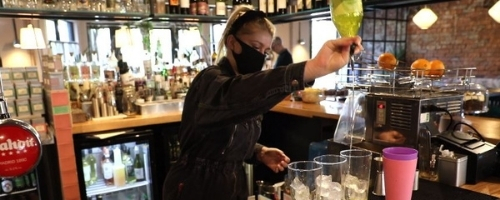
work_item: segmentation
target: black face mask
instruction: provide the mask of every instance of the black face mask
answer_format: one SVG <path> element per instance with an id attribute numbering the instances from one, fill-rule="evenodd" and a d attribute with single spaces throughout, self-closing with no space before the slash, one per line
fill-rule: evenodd
<path id="1" fill-rule="evenodd" d="M 262 70 L 265 61 L 266 55 L 261 53 L 234 36 L 234 37 L 238 42 L 241 46 L 242 50 L 240 54 L 236 54 L 233 50 L 231 50 L 235 60 L 239 74 L 245 74 L 257 72 Z"/>

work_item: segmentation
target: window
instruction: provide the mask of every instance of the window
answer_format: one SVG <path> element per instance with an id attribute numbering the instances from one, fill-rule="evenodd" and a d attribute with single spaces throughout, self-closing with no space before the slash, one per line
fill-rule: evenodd
<path id="1" fill-rule="evenodd" d="M 311 23 L 311 36 L 315 36 L 311 38 L 311 55 L 316 55 L 327 40 L 336 39 L 338 34 L 336 28 L 330 20 L 321 20 L 313 19 Z M 344 67 L 336 73 L 332 73 L 316 79 L 315 83 L 312 87 L 316 88 L 331 89 L 335 89 L 336 83 L 343 82 L 346 80 L 346 76 L 341 76 L 347 74 L 347 69 L 348 68 Z M 320 32 L 325 33 L 329 34 L 312 34 L 315 33 L 320 33 Z"/>
<path id="2" fill-rule="evenodd" d="M 214 24 L 212 27 L 212 31 L 211 36 L 212 34 L 212 46 L 216 45 L 215 46 L 215 50 L 217 51 L 218 46 L 220 41 L 222 38 L 224 30 L 226 26 L 226 23 L 222 23 L 224 24 Z"/>
<path id="3" fill-rule="evenodd" d="M 57 34 L 55 35 L 59 36 L 58 41 L 69 42 L 75 42 L 75 40 L 73 24 L 74 23 L 62 20 L 58 20 L 56 21 L 57 25 Z"/>
<path id="4" fill-rule="evenodd" d="M 48 41 L 53 55 L 62 54 L 62 61 L 67 63 L 71 54 L 78 58 L 80 54 L 80 49 L 79 45 L 75 41 L 74 25 L 73 22 L 62 20 L 45 20 L 45 28 Z"/>

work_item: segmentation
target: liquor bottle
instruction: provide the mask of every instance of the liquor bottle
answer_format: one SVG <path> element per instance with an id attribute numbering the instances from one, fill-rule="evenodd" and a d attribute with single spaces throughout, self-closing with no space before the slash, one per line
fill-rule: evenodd
<path id="1" fill-rule="evenodd" d="M 226 16 L 226 0 L 217 0 L 216 3 L 216 15 L 219 16 Z"/>
<path id="2" fill-rule="evenodd" d="M 323 7 L 323 0 L 314 0 L 314 8 L 319 8 Z"/>
<path id="3" fill-rule="evenodd" d="M 3 192 L 8 194 L 9 193 L 13 192 L 14 188 L 14 185 L 11 179 L 6 178 L 2 178 L 1 187 L 2 185 L 2 190 Z"/>
<path id="4" fill-rule="evenodd" d="M 259 11 L 263 11 L 262 12 L 267 14 L 267 0 L 259 0 L 259 5 L 258 3 L 259 8 Z"/>
<path id="5" fill-rule="evenodd" d="M 18 176 L 20 177 L 15 177 L 14 180 L 14 190 L 19 191 L 24 190 L 26 186 L 24 179 L 22 176 Z"/>
<path id="6" fill-rule="evenodd" d="M 141 151 L 139 151 L 139 147 L 137 146 L 136 145 L 134 150 L 136 154 L 135 156 L 134 165 L 134 173 L 137 181 L 144 181 L 145 179 L 145 174 L 144 163 L 143 159 L 141 155 Z"/>
<path id="7" fill-rule="evenodd" d="M 170 14 L 180 14 L 179 1 L 180 0 L 169 0 L 170 9 L 169 7 Z"/>
<path id="8" fill-rule="evenodd" d="M 312 1 L 314 0 L 304 0 L 303 4 L 304 2 L 304 10 L 308 10 L 312 9 Z"/>
<path id="9" fill-rule="evenodd" d="M 35 187 L 33 188 L 37 187 L 38 183 L 37 185 L 37 181 L 38 181 L 36 177 L 36 172 L 31 172 L 29 175 L 31 182 L 30 180 L 31 186 L 31 187 Z"/>
<path id="10" fill-rule="evenodd" d="M 166 12 L 165 0 L 156 0 L 155 7 L 154 5 L 154 10 L 155 14 L 165 14 Z"/>
<path id="11" fill-rule="evenodd" d="M 87 159 L 88 152 L 85 148 L 83 151 L 82 165 L 84 178 L 85 184 L 87 187 L 91 185 L 90 182 L 90 175 L 91 167 L 89 163 L 88 164 L 86 157 Z"/>
<path id="12" fill-rule="evenodd" d="M 197 3 L 197 14 L 200 15 L 207 15 L 208 13 L 208 4 L 207 0 L 198 0 Z"/>
<path id="13" fill-rule="evenodd" d="M 92 75 L 92 79 L 95 81 L 100 81 L 101 75 L 100 65 L 98 59 L 97 53 L 92 53 L 91 58 L 92 60 L 91 65 Z"/>
<path id="14" fill-rule="evenodd" d="M 114 184 L 113 175 L 113 163 L 110 159 L 110 153 L 108 148 L 104 147 L 103 148 L 103 158 L 101 162 L 102 166 L 103 177 L 106 185 L 112 185 Z"/>
<path id="15" fill-rule="evenodd" d="M 274 16 L 276 12 L 276 8 L 275 6 L 276 0 L 267 0 L 267 15 L 270 16 Z"/>
<path id="16" fill-rule="evenodd" d="M 304 10 L 304 0 L 297 0 L 297 11 L 300 12 Z"/>
<path id="17" fill-rule="evenodd" d="M 96 158 L 94 156 L 92 149 L 89 149 L 89 153 L 87 154 L 86 159 L 87 162 L 90 166 L 90 185 L 93 185 L 97 180 L 97 176 L 96 163 L 97 165 Z"/>
<path id="18" fill-rule="evenodd" d="M 29 175 L 28 173 L 27 175 L 25 175 L 23 176 L 25 184 L 25 187 L 28 188 L 33 188 Z"/>
<path id="19" fill-rule="evenodd" d="M 113 175 L 114 181 L 114 185 L 119 187 L 120 186 L 124 186 L 126 183 L 126 175 L 125 166 L 122 162 L 121 150 L 117 147 L 113 149 L 114 155 Z"/>
<path id="20" fill-rule="evenodd" d="M 287 1 L 285 0 L 276 0 L 277 2 L 277 15 L 286 14 Z"/>
<path id="21" fill-rule="evenodd" d="M 190 12 L 190 1 L 188 0 L 180 0 L 180 13 L 184 15 L 188 15 Z"/>
<path id="22" fill-rule="evenodd" d="M 189 14 L 192 15 L 196 15 L 197 13 L 197 0 L 190 0 L 189 10 Z"/>

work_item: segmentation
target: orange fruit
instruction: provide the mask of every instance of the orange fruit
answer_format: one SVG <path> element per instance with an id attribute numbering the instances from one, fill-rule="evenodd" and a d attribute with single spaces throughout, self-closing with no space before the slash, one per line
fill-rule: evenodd
<path id="1" fill-rule="evenodd" d="M 428 75 L 430 67 L 430 62 L 427 60 L 422 58 L 414 61 L 411 65 L 411 69 L 413 70 L 417 70 L 420 72 L 415 72 L 419 75 L 421 75 L 422 74 L 421 70 L 422 72 L 423 70 L 423 75 Z"/>
<path id="2" fill-rule="evenodd" d="M 445 70 L 445 66 L 443 62 L 439 60 L 432 60 L 430 63 L 430 69 L 428 74 L 430 75 L 439 76 L 439 77 L 443 75 Z"/>
<path id="3" fill-rule="evenodd" d="M 382 53 L 378 58 L 378 64 L 381 68 L 386 69 L 392 70 L 397 66 L 398 62 L 396 58 L 393 54 L 389 53 Z"/>

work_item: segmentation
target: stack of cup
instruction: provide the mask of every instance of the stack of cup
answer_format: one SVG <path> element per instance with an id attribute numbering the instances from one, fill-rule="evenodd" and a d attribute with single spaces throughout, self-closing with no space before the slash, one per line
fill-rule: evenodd
<path id="1" fill-rule="evenodd" d="M 292 199 L 297 200 L 368 200 L 368 195 L 372 154 L 370 151 L 358 149 L 345 150 L 340 152 L 340 155 L 324 155 L 316 157 L 311 161 L 305 161 L 293 162 L 288 165 L 288 178 Z"/>
<path id="2" fill-rule="evenodd" d="M 385 192 L 385 200 L 411 200 L 414 184 L 415 176 L 415 172 L 417 163 L 418 151 L 414 149 L 410 148 L 402 147 L 389 147 L 383 149 L 383 168 L 384 172 Z"/>

